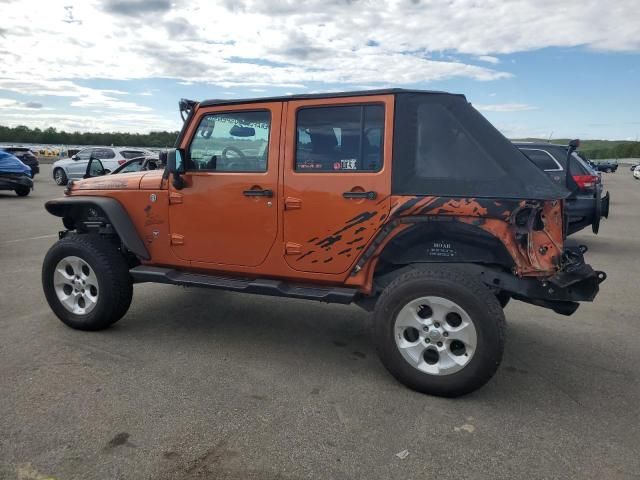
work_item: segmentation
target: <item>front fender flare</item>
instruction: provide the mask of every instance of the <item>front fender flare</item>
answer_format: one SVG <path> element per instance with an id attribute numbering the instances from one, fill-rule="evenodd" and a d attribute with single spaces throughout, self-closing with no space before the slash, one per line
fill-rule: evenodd
<path id="1" fill-rule="evenodd" d="M 50 214 L 60 217 L 65 217 L 70 210 L 80 207 L 97 207 L 104 213 L 109 220 L 126 248 L 140 258 L 144 260 L 150 260 L 150 256 L 132 221 L 124 207 L 116 200 L 112 198 L 95 196 L 77 196 L 51 200 L 45 203 L 45 208 Z"/>

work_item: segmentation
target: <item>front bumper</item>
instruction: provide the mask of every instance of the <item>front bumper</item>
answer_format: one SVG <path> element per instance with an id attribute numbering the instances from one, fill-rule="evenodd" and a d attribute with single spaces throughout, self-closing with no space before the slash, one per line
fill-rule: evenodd
<path id="1" fill-rule="evenodd" d="M 0 174 L 0 190 L 14 190 L 21 187 L 27 187 L 31 189 L 33 188 L 33 182 L 31 178 L 26 175 L 22 174 Z"/>
<path id="2" fill-rule="evenodd" d="M 507 292 L 515 299 L 554 310 L 557 314 L 570 315 L 575 312 L 582 301 L 593 301 L 599 291 L 599 286 L 606 278 L 606 274 L 601 271 L 594 271 L 590 265 L 585 263 L 583 254 L 587 250 L 585 246 L 569 246 L 564 249 L 562 260 L 562 266 L 559 272 L 552 277 L 544 279 L 525 277 L 518 277 L 507 272 L 492 270 L 485 270 L 481 273 L 481 277 L 488 286 Z"/>

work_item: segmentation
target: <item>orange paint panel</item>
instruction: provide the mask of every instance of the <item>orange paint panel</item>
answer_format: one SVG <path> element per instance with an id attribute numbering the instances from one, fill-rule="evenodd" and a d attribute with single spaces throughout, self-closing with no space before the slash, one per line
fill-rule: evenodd
<path id="1" fill-rule="evenodd" d="M 301 245 L 301 254 L 286 255 L 286 261 L 291 268 L 301 271 L 334 274 L 346 273 L 361 254 L 368 243 L 384 224 L 389 212 L 390 202 L 393 118 L 393 95 L 292 101 L 288 103 L 284 163 L 284 197 L 299 200 L 297 208 L 284 210 L 284 240 Z M 298 111 L 303 108 L 313 107 L 349 106 L 383 105 L 385 110 L 383 152 L 383 166 L 379 172 L 352 171 L 295 171 L 296 141 L 296 120 Z M 357 198 L 344 198 L 343 194 L 349 192 L 375 192 L 375 199 Z"/>

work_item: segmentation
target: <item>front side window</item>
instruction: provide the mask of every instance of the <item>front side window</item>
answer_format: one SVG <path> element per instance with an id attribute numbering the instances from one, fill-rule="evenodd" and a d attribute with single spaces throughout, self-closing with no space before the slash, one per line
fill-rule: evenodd
<path id="1" fill-rule="evenodd" d="M 94 149 L 92 148 L 87 148 L 89 149 L 84 149 L 79 151 L 76 155 L 76 159 L 79 160 L 89 160 Z"/>
<path id="2" fill-rule="evenodd" d="M 269 111 L 249 111 L 243 112 L 217 113 L 204 116 L 201 120 L 190 145 L 187 166 L 188 170 L 231 172 L 263 172 L 267 171 L 270 124 L 271 120 Z"/>
<path id="3" fill-rule="evenodd" d="M 142 169 L 143 161 L 144 160 L 136 160 L 130 162 L 123 167 L 118 173 L 127 173 L 140 171 Z"/>
<path id="4" fill-rule="evenodd" d="M 312 172 L 323 171 L 337 172 L 362 171 L 375 172 L 381 169 L 383 161 L 384 105 L 354 105 L 350 106 L 303 108 L 297 114 L 297 131 L 295 169 L 299 172 Z"/>

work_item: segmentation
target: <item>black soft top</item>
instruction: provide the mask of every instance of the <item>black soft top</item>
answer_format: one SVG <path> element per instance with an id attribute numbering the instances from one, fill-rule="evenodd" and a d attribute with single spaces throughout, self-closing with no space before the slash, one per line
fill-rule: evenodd
<path id="1" fill-rule="evenodd" d="M 279 96 L 236 99 L 210 99 L 200 102 L 201 107 L 221 105 L 252 103 L 278 101 L 318 99 L 338 98 L 349 97 L 382 95 L 407 93 L 422 94 L 434 94 L 460 97 L 465 99 L 464 94 L 457 94 L 440 91 L 418 90 L 395 88 L 387 88 L 389 89 L 366 90 L 322 93 L 304 94 Z"/>
<path id="2" fill-rule="evenodd" d="M 472 106 L 463 94 L 452 94 L 447 92 L 391 88 L 387 89 L 279 96 L 243 99 L 228 99 L 206 100 L 199 104 L 203 107 L 209 106 L 312 99 L 322 99 L 382 95 L 395 95 L 395 105 L 393 147 L 392 190 L 393 194 L 412 195 L 432 195 L 454 197 L 474 197 L 548 200 L 565 198 L 569 193 L 561 189 L 538 168 Z M 180 109 L 189 112 L 196 102 L 182 100 Z"/>

